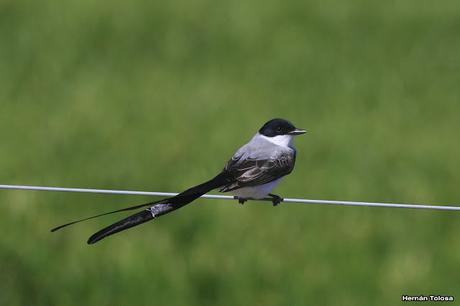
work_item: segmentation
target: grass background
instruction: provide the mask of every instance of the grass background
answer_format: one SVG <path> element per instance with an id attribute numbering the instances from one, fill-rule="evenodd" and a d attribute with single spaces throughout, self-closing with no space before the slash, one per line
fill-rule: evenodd
<path id="1" fill-rule="evenodd" d="M 2 0 L 0 4 L 0 183 L 168 191 L 179 191 L 212 177 L 241 144 L 247 141 L 264 122 L 274 117 L 285 117 L 310 133 L 296 139 L 298 154 L 296 169 L 276 191 L 284 196 L 330 199 L 460 204 L 459 120 L 460 104 L 460 7 L 457 1 L 265 1 L 112 1 Z M 0 305 L 12 305 L 396 305 L 402 294 L 459 294 L 460 220 L 458 213 L 371 208 L 286 205 L 277 208 L 251 203 L 242 207 L 234 203 L 202 200 L 144 226 L 125 232 L 90 247 L 85 243 L 88 236 L 121 216 L 112 216 L 52 234 L 49 228 L 73 219 L 150 200 L 144 197 L 14 191 L 0 191 Z"/>

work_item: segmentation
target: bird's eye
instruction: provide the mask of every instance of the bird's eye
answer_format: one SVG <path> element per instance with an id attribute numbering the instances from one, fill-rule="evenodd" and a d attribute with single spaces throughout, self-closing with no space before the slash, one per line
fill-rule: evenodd
<path id="1" fill-rule="evenodd" d="M 280 127 L 278 127 L 277 130 L 277 132 L 282 132 L 282 128 Z"/>

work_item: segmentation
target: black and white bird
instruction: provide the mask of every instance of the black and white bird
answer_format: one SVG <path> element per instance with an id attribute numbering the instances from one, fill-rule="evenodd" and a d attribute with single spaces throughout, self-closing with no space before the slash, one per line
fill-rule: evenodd
<path id="1" fill-rule="evenodd" d="M 136 213 L 105 228 L 92 235 L 88 240 L 88 244 L 92 244 L 108 236 L 143 223 L 175 210 L 190 203 L 211 190 L 219 188 L 219 192 L 232 192 L 241 204 L 250 199 L 262 199 L 268 196 L 272 198 L 273 205 L 277 205 L 283 200 L 280 196 L 270 193 L 280 182 L 283 177 L 291 173 L 295 165 L 296 151 L 292 143 L 294 136 L 303 134 L 307 131 L 295 127 L 292 123 L 283 119 L 272 119 L 264 124 L 252 139 L 240 148 L 228 162 L 220 173 L 209 181 L 188 189 L 175 196 L 157 201 L 117 210 L 75 221 L 53 228 L 52 231 L 83 221 L 101 216 L 118 212 L 137 209 L 142 207 L 151 206 L 148 208 Z"/>

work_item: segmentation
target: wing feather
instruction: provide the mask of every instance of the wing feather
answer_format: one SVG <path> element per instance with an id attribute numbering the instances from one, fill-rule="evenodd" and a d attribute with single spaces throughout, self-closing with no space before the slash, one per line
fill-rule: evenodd
<path id="1" fill-rule="evenodd" d="M 225 170 L 231 174 L 234 178 L 233 182 L 221 188 L 220 192 L 225 192 L 244 187 L 254 186 L 266 184 L 290 173 L 294 167 L 296 154 L 294 149 L 288 151 L 280 152 L 267 159 L 258 159 L 251 157 L 247 157 L 243 154 L 234 156 L 226 165 Z"/>

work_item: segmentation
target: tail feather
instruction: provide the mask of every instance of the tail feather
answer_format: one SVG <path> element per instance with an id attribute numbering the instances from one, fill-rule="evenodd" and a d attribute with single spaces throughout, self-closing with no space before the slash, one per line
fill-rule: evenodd
<path id="1" fill-rule="evenodd" d="M 231 182 L 231 177 L 226 172 L 222 172 L 214 178 L 209 181 L 186 190 L 183 192 L 173 197 L 165 199 L 155 203 L 151 208 L 141 211 L 104 228 L 91 236 L 88 240 L 88 244 L 93 244 L 106 237 L 124 230 L 146 222 L 152 219 L 171 212 L 185 206 L 209 191 L 220 187 Z"/>
<path id="2" fill-rule="evenodd" d="M 155 218 L 149 210 L 144 210 L 119 221 L 101 230 L 94 234 L 88 239 L 87 244 L 93 244 L 102 239 L 106 237 L 121 231 L 143 223 Z"/>
<path id="3" fill-rule="evenodd" d="M 162 200 L 159 201 L 151 202 L 133 206 L 120 209 L 92 216 L 77 220 L 58 226 L 51 229 L 51 232 L 54 232 L 63 228 L 82 222 L 92 219 L 107 215 L 136 209 L 148 206 L 152 206 L 162 201 Z"/>

